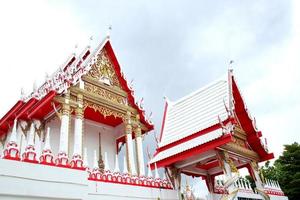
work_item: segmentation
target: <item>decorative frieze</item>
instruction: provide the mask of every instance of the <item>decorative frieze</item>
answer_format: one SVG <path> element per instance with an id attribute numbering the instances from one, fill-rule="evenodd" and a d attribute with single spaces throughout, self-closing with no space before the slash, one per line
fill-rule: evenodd
<path id="1" fill-rule="evenodd" d="M 117 118 L 122 118 L 122 119 L 126 116 L 123 113 L 113 110 L 107 107 L 102 106 L 98 104 L 88 101 L 84 101 L 83 105 L 83 109 L 86 109 L 87 107 L 92 108 L 95 112 L 99 112 L 100 113 L 105 117 L 110 116 L 114 116 L 115 118 L 119 117 Z"/>
<path id="2" fill-rule="evenodd" d="M 98 95 L 108 100 L 113 102 L 114 103 L 123 104 L 121 105 L 126 105 L 126 99 L 125 97 L 109 91 L 105 89 L 99 87 L 89 83 L 86 83 L 85 86 L 85 90 L 88 92 L 90 92 Z"/>

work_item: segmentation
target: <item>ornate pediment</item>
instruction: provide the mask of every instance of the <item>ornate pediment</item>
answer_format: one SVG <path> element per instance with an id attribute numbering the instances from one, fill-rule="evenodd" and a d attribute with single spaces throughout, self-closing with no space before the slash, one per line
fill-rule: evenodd
<path id="1" fill-rule="evenodd" d="M 87 77 L 89 77 L 93 79 L 101 82 L 107 85 L 115 86 L 121 88 L 121 86 L 117 76 L 114 68 L 105 49 L 102 49 L 100 53 L 98 54 L 95 62 L 91 67 L 91 68 L 87 74 Z"/>

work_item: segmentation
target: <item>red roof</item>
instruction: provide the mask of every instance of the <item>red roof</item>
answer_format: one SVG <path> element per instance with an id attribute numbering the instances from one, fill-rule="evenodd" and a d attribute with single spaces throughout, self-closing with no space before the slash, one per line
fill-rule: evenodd
<path id="1" fill-rule="evenodd" d="M 32 97 L 26 102 L 20 100 L 4 115 L 0 121 L 0 135 L 6 133 L 11 125 L 13 124 L 14 119 L 22 119 L 26 120 L 31 119 L 41 119 L 48 115 L 49 113 L 53 111 L 52 101 L 55 96 L 60 92 L 56 91 L 61 89 L 59 88 L 55 91 L 47 88 L 43 91 L 47 91 L 39 96 L 41 98 Z M 109 57 L 112 63 L 121 86 L 123 90 L 127 93 L 128 97 L 128 102 L 132 107 L 136 109 L 140 116 L 141 122 L 151 131 L 154 127 L 150 122 L 146 120 L 144 110 L 139 107 L 135 102 L 134 94 L 133 90 L 129 88 L 126 80 L 121 72 L 121 69 L 113 50 L 110 42 L 108 38 L 101 45 L 102 49 L 95 50 L 96 56 L 103 48 L 106 50 Z M 84 53 L 82 58 L 76 58 L 80 61 L 77 61 L 77 66 L 79 69 L 75 74 L 79 72 L 79 70 L 84 71 L 80 65 L 84 63 L 83 61 L 87 61 L 87 58 L 91 57 L 90 51 L 89 49 Z M 66 72 L 69 67 L 72 67 L 72 64 L 76 63 L 74 55 L 70 61 L 66 65 L 63 69 L 63 72 L 59 71 L 61 73 Z M 72 77 L 71 80 L 64 80 L 62 84 L 67 83 L 68 88 L 73 81 Z M 48 84 L 46 82 L 40 87 L 42 88 Z M 121 121 L 116 118 L 116 122 L 121 123 Z M 112 118 L 109 123 L 113 125 Z M 89 63 L 85 63 L 87 67 L 88 64 Z"/>
<path id="2" fill-rule="evenodd" d="M 150 162 L 152 168 L 154 163 L 159 167 L 167 166 L 178 161 L 186 159 L 196 153 L 193 149 L 197 149 L 197 153 L 209 150 L 206 144 L 212 144 L 219 140 L 222 136 L 222 134 L 216 132 L 221 126 L 220 121 L 224 126 L 229 122 L 238 123 L 235 121 L 238 121 L 243 129 L 247 134 L 247 141 L 253 151 L 254 150 L 259 155 L 260 161 L 264 161 L 274 158 L 273 153 L 268 153 L 260 139 L 262 133 L 256 129 L 252 120 L 249 115 L 244 102 L 233 75 L 230 71 L 225 83 L 222 79 L 183 98 L 176 102 L 170 102 L 166 104 L 163 120 L 160 142 L 159 146 L 156 151 L 152 160 Z M 210 116 L 210 123 L 204 122 L 211 125 L 202 127 L 204 126 L 199 125 L 202 121 L 197 121 L 196 116 L 203 120 L 203 116 Z M 232 108 L 235 115 L 227 116 L 224 115 L 224 110 L 228 110 L 231 106 L 230 100 L 233 102 Z M 188 121 L 180 126 L 179 125 L 171 126 L 171 124 L 177 122 L 178 118 L 183 122 Z M 196 132 L 184 133 L 181 130 L 196 130 Z M 187 123 L 191 121 L 198 122 L 197 125 Z M 168 132 L 165 131 L 166 123 L 169 127 Z M 196 128 L 185 128 L 185 126 L 191 126 Z M 228 138 L 227 142 L 231 142 L 232 140 Z M 219 144 L 220 146 L 225 144 L 224 142 Z M 222 86 L 225 84 L 229 85 L 226 87 Z M 216 148 L 213 144 L 211 148 Z M 218 116 L 224 116 L 218 119 Z M 223 103 L 221 99 L 225 99 Z M 209 106 L 207 102 L 213 102 L 209 104 Z M 225 109 L 221 109 L 222 105 Z M 186 114 L 190 111 L 190 115 Z M 202 109 L 206 112 L 201 112 Z M 238 117 L 236 120 L 234 116 Z M 167 140 L 167 142 L 162 140 Z"/>

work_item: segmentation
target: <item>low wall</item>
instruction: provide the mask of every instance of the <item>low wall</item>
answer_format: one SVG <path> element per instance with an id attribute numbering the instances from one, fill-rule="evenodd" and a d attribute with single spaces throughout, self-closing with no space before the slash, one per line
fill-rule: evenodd
<path id="1" fill-rule="evenodd" d="M 87 180 L 87 172 L 78 170 L 29 163 L 0 159 L 0 199 L 20 199 L 24 200 L 31 199 L 66 199 L 73 200 L 77 199 L 88 200 L 99 199 L 103 200 L 108 199 L 148 199 L 158 199 L 173 200 L 178 199 L 176 190 L 153 188 L 140 186 L 136 186 Z"/>

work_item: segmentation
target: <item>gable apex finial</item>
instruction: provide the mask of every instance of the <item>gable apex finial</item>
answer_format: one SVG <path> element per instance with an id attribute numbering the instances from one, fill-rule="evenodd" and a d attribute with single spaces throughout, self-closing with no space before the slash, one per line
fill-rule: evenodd
<path id="1" fill-rule="evenodd" d="M 112 29 L 112 25 L 110 23 L 108 26 L 107 34 L 107 38 L 110 38 L 111 33 Z"/>
<path id="2" fill-rule="evenodd" d="M 233 70 L 233 66 L 234 60 L 230 60 L 228 68 L 228 71 L 232 72 Z"/>

